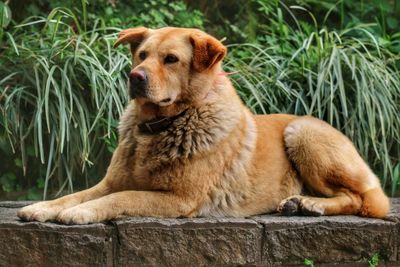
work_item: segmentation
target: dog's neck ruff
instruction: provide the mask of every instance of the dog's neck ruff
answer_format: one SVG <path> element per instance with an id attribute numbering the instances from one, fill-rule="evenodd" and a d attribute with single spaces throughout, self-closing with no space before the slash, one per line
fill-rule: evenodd
<path id="1" fill-rule="evenodd" d="M 172 117 L 160 117 L 144 122 L 141 123 L 137 125 L 141 133 L 148 134 L 156 134 L 161 132 L 165 130 L 178 118 L 184 115 L 187 110 L 187 109 Z"/>

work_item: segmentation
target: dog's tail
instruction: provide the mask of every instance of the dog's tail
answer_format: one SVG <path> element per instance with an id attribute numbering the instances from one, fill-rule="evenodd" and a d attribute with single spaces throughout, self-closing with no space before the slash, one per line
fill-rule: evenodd
<path id="1" fill-rule="evenodd" d="M 362 200 L 362 206 L 360 212 L 361 216 L 369 217 L 382 218 L 386 216 L 390 209 L 390 202 L 388 197 L 386 196 L 381 187 L 375 187 L 377 188 L 370 189 L 365 192 L 361 194 Z"/>

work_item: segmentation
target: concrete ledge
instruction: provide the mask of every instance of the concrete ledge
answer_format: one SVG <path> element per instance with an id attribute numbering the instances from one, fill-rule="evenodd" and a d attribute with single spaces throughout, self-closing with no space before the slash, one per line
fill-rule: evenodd
<path id="1" fill-rule="evenodd" d="M 400 266 L 400 199 L 392 199 L 392 213 L 387 220 L 366 219 L 354 216 L 314 217 L 284 217 L 276 215 L 265 215 L 242 219 L 225 218 L 221 219 L 175 219 L 127 218 L 116 220 L 106 224 L 96 224 L 80 226 L 66 226 L 53 223 L 25 223 L 18 220 L 16 213 L 18 208 L 28 204 L 27 202 L 0 202 L 0 266 L 302 266 L 305 258 L 312 259 L 317 266 L 368 266 L 367 262 L 373 254 L 379 253 L 380 266 Z"/>

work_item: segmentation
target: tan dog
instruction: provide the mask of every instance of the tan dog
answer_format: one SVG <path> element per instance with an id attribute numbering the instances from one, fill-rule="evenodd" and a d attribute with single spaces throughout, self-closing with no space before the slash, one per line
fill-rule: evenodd
<path id="1" fill-rule="evenodd" d="M 101 182 L 92 188 L 54 200 L 37 203 L 23 208 L 17 213 L 20 218 L 27 221 L 43 221 L 54 220 L 68 224 L 83 224 L 109 220 L 123 215 L 134 216 L 179 217 L 212 216 L 247 216 L 278 211 L 288 215 L 294 214 L 319 215 L 353 214 L 381 218 L 388 213 L 389 201 L 382 190 L 378 179 L 359 155 L 351 142 L 342 134 L 324 122 L 314 118 L 289 115 L 253 115 L 242 103 L 228 78 L 222 74 L 221 63 L 227 50 L 218 40 L 197 29 L 165 28 L 154 30 L 143 28 L 135 28 L 122 31 L 114 46 L 129 42 L 133 58 L 133 69 L 130 73 L 130 94 L 132 99 L 121 118 L 119 129 L 119 143 L 105 177 Z M 313 196 L 300 195 L 304 186 Z"/>

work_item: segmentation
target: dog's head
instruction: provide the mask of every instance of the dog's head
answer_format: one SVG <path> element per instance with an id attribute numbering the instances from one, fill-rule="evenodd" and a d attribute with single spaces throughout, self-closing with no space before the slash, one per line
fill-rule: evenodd
<path id="1" fill-rule="evenodd" d="M 199 30 L 195 29 L 174 28 L 168 27 L 155 30 L 142 27 L 124 30 L 120 33 L 114 47 L 124 43 L 129 43 L 131 48 L 133 66 L 129 74 L 129 94 L 132 99 L 136 99 L 139 105 L 155 105 L 159 107 L 165 107 L 179 103 L 188 103 L 205 96 L 209 87 L 208 83 L 221 71 L 220 63 L 227 51 L 226 47 L 219 41 L 213 37 Z"/>

